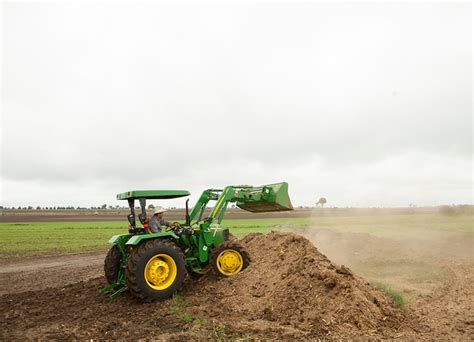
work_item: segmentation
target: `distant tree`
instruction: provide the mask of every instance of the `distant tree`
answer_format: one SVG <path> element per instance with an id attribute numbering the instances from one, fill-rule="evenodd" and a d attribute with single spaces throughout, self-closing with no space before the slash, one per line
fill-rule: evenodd
<path id="1" fill-rule="evenodd" d="M 153 204 L 149 204 L 148 207 L 148 209 L 152 210 L 156 208 L 155 207 Z"/>
<path id="2" fill-rule="evenodd" d="M 316 206 L 320 205 L 322 208 L 327 202 L 326 198 L 322 197 L 321 197 L 316 204 Z"/>
<path id="3" fill-rule="evenodd" d="M 101 207 L 101 209 L 106 209 L 107 207 L 106 203 L 105 205 L 104 203 Z"/>
<path id="4" fill-rule="evenodd" d="M 38 206 L 37 205 L 36 210 L 41 210 L 41 208 L 42 207 Z"/>

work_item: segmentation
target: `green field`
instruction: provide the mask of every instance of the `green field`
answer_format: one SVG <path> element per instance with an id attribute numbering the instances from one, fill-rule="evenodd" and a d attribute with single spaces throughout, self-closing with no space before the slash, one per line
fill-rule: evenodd
<path id="1" fill-rule="evenodd" d="M 423 239 L 439 238 L 448 232 L 470 233 L 474 232 L 473 215 L 445 216 L 434 213 L 433 214 L 401 215 L 347 216 L 331 216 L 323 215 L 319 217 L 289 218 L 278 219 L 272 218 L 227 220 L 222 223 L 228 227 L 234 235 L 242 236 L 251 232 L 260 232 L 264 233 L 274 230 L 289 230 L 293 231 L 313 229 L 325 229 L 342 232 L 363 233 L 375 236 L 393 239 L 402 239 L 415 237 Z M 109 222 L 44 222 L 0 223 L 0 258 L 6 258 L 41 255 L 54 255 L 84 253 L 108 249 L 107 240 L 113 235 L 127 232 L 127 222 L 111 221 Z"/>

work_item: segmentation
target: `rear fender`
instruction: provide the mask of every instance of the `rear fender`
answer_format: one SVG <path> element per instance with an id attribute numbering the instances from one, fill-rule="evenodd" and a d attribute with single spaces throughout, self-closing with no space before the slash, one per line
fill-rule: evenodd
<path id="1" fill-rule="evenodd" d="M 228 240 L 229 238 L 229 229 L 221 226 L 221 227 L 214 228 L 215 230 L 213 231 L 214 241 L 213 240 L 214 245 L 218 245 Z"/>
<path id="2" fill-rule="evenodd" d="M 115 235 L 113 236 L 109 239 L 108 243 L 113 245 L 118 243 L 124 239 L 128 239 L 130 236 L 130 234 L 118 234 L 120 235 Z"/>
<path id="3" fill-rule="evenodd" d="M 125 244 L 125 245 L 130 246 L 136 246 L 140 244 L 143 241 L 151 239 L 162 238 L 168 238 L 170 237 L 176 240 L 180 239 L 179 238 L 175 233 L 171 231 L 166 231 L 168 232 L 161 232 L 149 234 L 145 234 L 135 235 L 130 238 Z"/>

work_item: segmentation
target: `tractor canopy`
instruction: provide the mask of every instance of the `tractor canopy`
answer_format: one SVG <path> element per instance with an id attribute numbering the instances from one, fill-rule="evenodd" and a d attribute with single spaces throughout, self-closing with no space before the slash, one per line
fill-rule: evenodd
<path id="1" fill-rule="evenodd" d="M 171 199 L 183 197 L 190 195 L 189 191 L 185 190 L 136 190 L 127 192 L 117 194 L 117 200 L 124 200 L 145 199 Z"/>

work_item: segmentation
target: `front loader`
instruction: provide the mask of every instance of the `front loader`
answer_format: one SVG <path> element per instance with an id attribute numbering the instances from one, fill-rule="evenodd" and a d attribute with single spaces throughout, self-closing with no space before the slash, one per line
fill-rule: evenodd
<path id="1" fill-rule="evenodd" d="M 186 200 L 186 212 L 184 222 L 174 222 L 170 229 L 156 233 L 150 233 L 148 229 L 148 219 L 146 211 L 146 201 L 152 199 L 170 199 L 189 196 L 190 192 L 183 190 L 142 190 L 125 192 L 117 195 L 117 199 L 128 201 L 130 212 L 128 216 L 129 230 L 127 234 L 115 235 L 109 241 L 112 246 L 106 257 L 104 265 L 105 276 L 109 285 L 100 291 L 109 292 L 112 300 L 127 289 L 135 297 L 143 301 L 161 300 L 171 297 L 173 293 L 182 287 L 186 273 L 199 276 L 211 268 L 214 273 L 221 277 L 234 276 L 247 267 L 250 261 L 248 254 L 241 245 L 234 241 L 229 240 L 229 230 L 221 225 L 228 203 L 235 203 L 239 208 L 252 212 L 265 212 L 293 210 L 288 193 L 288 184 L 284 182 L 255 187 L 246 185 L 238 186 L 228 186 L 223 189 L 208 189 L 203 192 L 190 213 Z M 203 217 L 210 201 L 216 202 L 208 217 Z M 136 199 L 140 205 L 140 213 L 136 215 L 135 208 Z M 141 226 L 136 221 L 137 216 Z"/>

